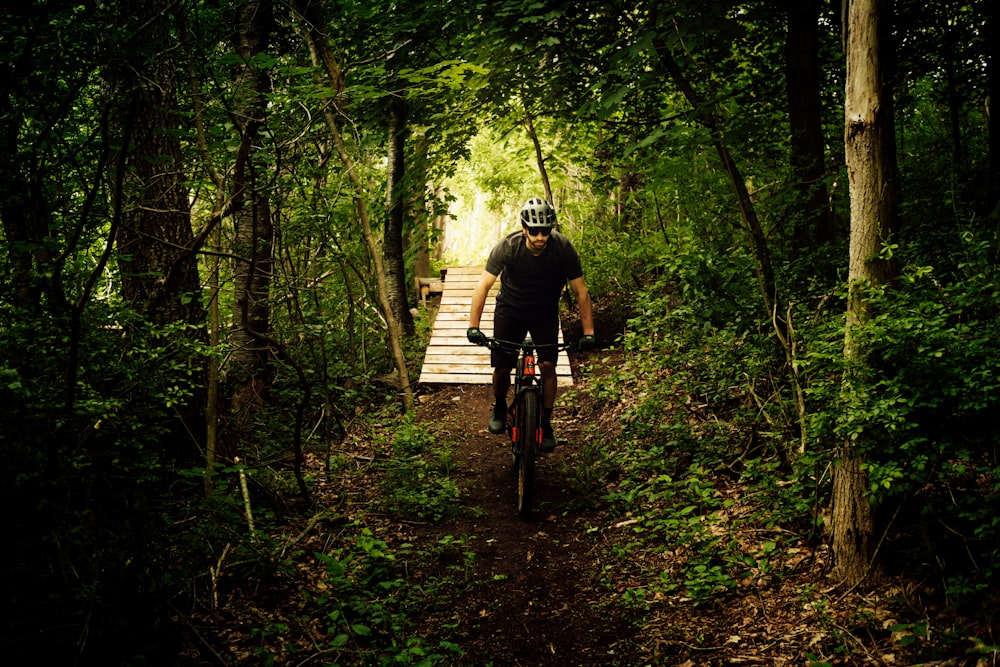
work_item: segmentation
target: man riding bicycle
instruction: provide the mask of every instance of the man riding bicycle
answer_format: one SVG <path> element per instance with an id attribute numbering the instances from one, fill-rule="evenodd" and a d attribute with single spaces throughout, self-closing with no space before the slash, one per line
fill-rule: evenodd
<path id="1" fill-rule="evenodd" d="M 595 346 L 592 307 L 589 294 L 584 281 L 580 258 L 569 239 L 554 230 L 557 221 L 555 209 L 544 198 L 532 198 L 525 203 L 520 212 L 521 230 L 508 235 L 493 247 L 472 297 L 467 338 L 473 344 L 482 345 L 488 340 L 479 328 L 488 293 L 498 277 L 502 275 L 501 287 L 496 299 L 493 336 L 499 340 L 520 341 L 529 333 L 537 346 L 537 358 L 543 385 L 542 426 L 543 432 L 542 451 L 552 452 L 556 445 L 551 423 L 557 388 L 556 363 L 559 326 L 558 310 L 560 294 L 568 281 L 576 297 L 584 336 L 578 345 L 581 351 Z M 506 430 L 507 396 L 511 382 L 510 374 L 516 363 L 516 353 L 495 348 L 491 352 L 492 379 L 495 402 L 488 425 L 490 433 L 501 434 Z"/>

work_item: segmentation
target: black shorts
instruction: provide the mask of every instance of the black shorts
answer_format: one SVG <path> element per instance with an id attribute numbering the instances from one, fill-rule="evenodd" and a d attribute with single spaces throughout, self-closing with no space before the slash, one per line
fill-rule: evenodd
<path id="1" fill-rule="evenodd" d="M 554 345 L 558 340 L 559 325 L 558 310 L 546 312 L 518 310 L 497 302 L 494 318 L 493 338 L 504 341 L 521 342 L 528 333 L 536 345 L 551 345 L 547 347 L 541 347 L 536 350 L 536 359 L 538 363 L 548 362 L 557 363 L 558 351 Z M 494 348 L 491 352 L 491 365 L 495 368 L 515 368 L 517 353 Z"/>

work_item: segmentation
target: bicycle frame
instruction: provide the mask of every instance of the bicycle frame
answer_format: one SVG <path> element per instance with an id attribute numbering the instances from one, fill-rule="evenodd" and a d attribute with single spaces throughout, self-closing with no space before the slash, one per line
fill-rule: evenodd
<path id="1" fill-rule="evenodd" d="M 516 350 L 518 354 L 515 369 L 513 401 L 508 408 L 507 431 L 511 444 L 513 467 L 518 473 L 518 491 L 517 512 L 523 518 L 530 515 L 535 495 L 535 463 L 542 450 L 543 431 L 542 426 L 543 386 L 536 360 L 536 346 L 529 336 L 520 343 L 489 338 L 486 345 L 492 349 L 501 349 L 512 352 Z M 567 349 L 572 347 L 566 343 L 545 344 L 544 347 Z"/>
<path id="2" fill-rule="evenodd" d="M 517 407 L 524 403 L 524 392 L 531 392 L 535 394 L 538 405 L 542 405 L 543 396 L 542 391 L 542 386 L 536 365 L 535 349 L 529 336 L 521 346 L 515 369 L 513 401 L 508 410 L 512 415 L 516 416 Z M 540 451 L 541 435 L 541 424 L 539 419 L 537 425 L 528 423 L 519 424 L 517 419 L 510 419 L 508 423 L 508 433 L 515 448 L 515 454 L 519 443 L 537 445 Z M 526 431 L 521 434 L 521 428 Z M 522 438 L 522 434 L 529 437 Z"/>

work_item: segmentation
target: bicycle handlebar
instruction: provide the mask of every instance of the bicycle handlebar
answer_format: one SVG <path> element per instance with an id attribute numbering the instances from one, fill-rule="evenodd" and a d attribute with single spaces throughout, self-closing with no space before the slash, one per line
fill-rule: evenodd
<path id="1" fill-rule="evenodd" d="M 489 337 L 483 346 L 493 349 L 500 349 L 512 352 L 523 350 L 529 351 L 545 348 L 553 348 L 570 351 L 577 349 L 578 343 L 563 342 L 539 344 L 527 340 L 520 342 L 508 341 Z"/>

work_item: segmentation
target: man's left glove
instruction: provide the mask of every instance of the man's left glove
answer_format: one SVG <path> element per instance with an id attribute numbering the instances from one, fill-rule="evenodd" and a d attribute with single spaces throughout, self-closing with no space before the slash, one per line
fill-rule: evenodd
<path id="1" fill-rule="evenodd" d="M 596 346 L 596 340 L 594 335 L 585 335 L 578 341 L 577 348 L 580 351 L 588 351 L 594 349 Z"/>
<path id="2" fill-rule="evenodd" d="M 476 345 L 485 346 L 488 342 L 485 334 L 477 327 L 470 327 L 467 331 L 467 338 L 471 344 L 472 343 Z"/>

